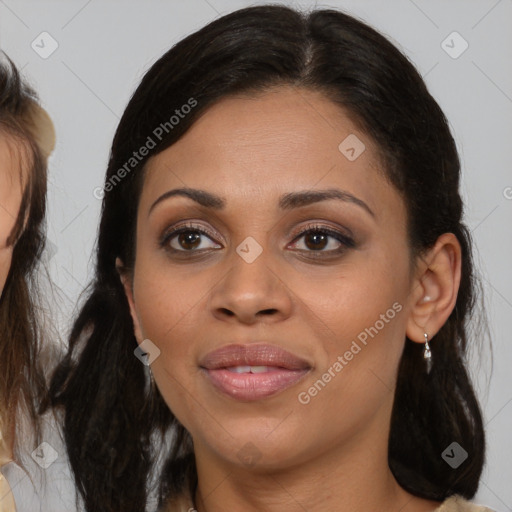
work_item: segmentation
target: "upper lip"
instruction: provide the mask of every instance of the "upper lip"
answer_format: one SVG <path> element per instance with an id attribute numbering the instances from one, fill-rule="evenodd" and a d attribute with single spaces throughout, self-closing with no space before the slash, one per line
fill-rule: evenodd
<path id="1" fill-rule="evenodd" d="M 291 370 L 302 370 L 311 368 L 310 364 L 305 360 L 289 352 L 278 346 L 264 343 L 253 343 L 249 344 L 235 344 L 227 345 L 208 353 L 200 362 L 200 366 L 209 370 L 239 366 L 266 366 L 279 367 Z"/>

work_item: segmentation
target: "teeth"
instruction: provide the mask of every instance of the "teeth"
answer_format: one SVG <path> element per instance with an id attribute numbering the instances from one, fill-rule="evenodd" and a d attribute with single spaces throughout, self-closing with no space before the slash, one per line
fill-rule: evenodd
<path id="1" fill-rule="evenodd" d="M 249 373 L 251 369 L 251 367 L 249 366 L 238 366 L 234 367 L 229 367 L 228 370 L 235 373 Z"/>
<path id="2" fill-rule="evenodd" d="M 230 371 L 236 373 L 263 373 L 268 372 L 269 368 L 268 366 L 234 366 L 236 367 L 232 367 L 226 368 Z"/>
<path id="3" fill-rule="evenodd" d="M 251 373 L 263 373 L 268 372 L 269 368 L 270 367 L 264 366 L 251 366 Z"/>

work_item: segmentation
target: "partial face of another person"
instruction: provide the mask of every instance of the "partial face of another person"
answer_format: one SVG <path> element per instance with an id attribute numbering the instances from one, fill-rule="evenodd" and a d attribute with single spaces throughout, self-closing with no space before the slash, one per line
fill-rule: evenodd
<path id="1" fill-rule="evenodd" d="M 349 447 L 357 438 L 377 436 L 385 441 L 393 399 L 396 371 L 404 343 L 412 283 L 409 246 L 406 235 L 406 212 L 403 200 L 385 178 L 374 145 L 342 109 L 319 93 L 282 87 L 253 97 L 235 97 L 222 100 L 206 112 L 179 141 L 149 161 L 138 210 L 136 256 L 132 282 L 126 287 L 139 344 L 147 338 L 161 351 L 150 367 L 167 405 L 192 435 L 196 455 L 241 465 L 246 454 L 266 468 L 286 468 Z M 205 191 L 196 200 L 170 191 L 185 188 Z M 334 190 L 324 198 L 314 193 Z"/>
<path id="2" fill-rule="evenodd" d="M 9 238 L 17 220 L 21 204 L 23 189 L 23 182 L 25 170 L 21 158 L 22 153 L 17 142 L 6 136 L 0 132 L 0 290 L 3 290 L 12 262 L 13 244 L 8 243 Z"/>

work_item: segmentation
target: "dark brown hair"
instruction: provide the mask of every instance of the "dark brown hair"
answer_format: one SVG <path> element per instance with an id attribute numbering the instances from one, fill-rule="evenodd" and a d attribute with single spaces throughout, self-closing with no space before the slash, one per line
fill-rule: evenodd
<path id="1" fill-rule="evenodd" d="M 4 427 L 12 431 L 17 423 L 18 412 L 23 412 L 37 432 L 38 421 L 37 408 L 45 396 L 46 387 L 40 360 L 41 332 L 39 324 L 37 270 L 45 243 L 44 223 L 46 207 L 47 173 L 46 164 L 48 155 L 37 131 L 38 118 L 42 115 L 36 94 L 22 79 L 13 62 L 6 56 L 6 62 L 0 62 L 0 137 L 5 137 L 19 164 L 19 171 L 23 176 L 22 182 L 23 190 L 20 210 L 13 228 L 6 242 L 13 247 L 12 262 L 0 300 L 0 326 L 1 330 L 0 351 L 1 370 L 0 375 L 0 411 L 2 411 Z"/>
<path id="2" fill-rule="evenodd" d="M 161 476 L 161 498 L 180 492 L 186 475 L 196 478 L 190 436 L 167 407 L 157 389 L 151 392 L 146 369 L 133 354 L 136 344 L 128 304 L 115 267 L 117 256 L 131 269 L 134 263 L 136 216 L 147 159 L 175 143 L 211 105 L 233 94 L 263 92 L 274 86 L 284 85 L 320 91 L 350 114 L 379 148 L 388 179 L 401 194 L 407 209 L 408 237 L 413 259 L 420 257 L 445 232 L 455 233 L 462 247 L 462 278 L 455 308 L 431 344 L 435 365 L 428 376 L 423 369 L 422 346 L 407 339 L 399 367 L 389 443 L 389 464 L 400 485 L 414 495 L 440 501 L 456 492 L 469 499 L 476 493 L 484 459 L 484 433 L 480 409 L 466 367 L 467 325 L 473 311 L 475 288 L 470 235 L 463 221 L 463 206 L 459 192 L 460 168 L 457 150 L 446 119 L 411 62 L 388 40 L 369 26 L 337 10 L 320 10 L 305 14 L 283 6 L 260 6 L 237 11 L 220 18 L 179 42 L 150 68 L 125 109 L 112 144 L 100 225 L 95 278 L 71 333 L 69 352 L 54 376 L 52 387 L 53 404 L 65 407 L 65 437 L 76 481 L 88 511 L 144 510 L 147 500 L 147 479 L 157 457 L 152 442 L 156 433 L 176 432 L 176 443 L 166 453 L 167 463 Z M 192 97 L 198 105 L 164 136 L 156 148 L 112 187 L 113 179 L 152 132 Z M 455 440 L 471 455 L 457 470 L 449 466 L 440 455 Z"/>

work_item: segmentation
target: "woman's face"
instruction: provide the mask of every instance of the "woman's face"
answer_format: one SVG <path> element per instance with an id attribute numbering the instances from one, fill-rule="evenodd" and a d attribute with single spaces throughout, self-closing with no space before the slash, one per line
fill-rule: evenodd
<path id="1" fill-rule="evenodd" d="M 0 291 L 3 290 L 9 271 L 12 260 L 13 245 L 7 243 L 18 216 L 21 204 L 22 196 L 22 177 L 21 173 L 22 167 L 18 157 L 20 153 L 15 146 L 15 142 L 7 139 L 4 135 L 0 135 Z"/>
<path id="2" fill-rule="evenodd" d="M 400 195 L 385 179 L 373 144 L 339 108 L 317 92 L 282 88 L 254 97 L 229 98 L 218 103 L 205 113 L 181 140 L 149 161 L 138 211 L 136 260 L 131 285 L 126 287 L 138 340 L 154 360 L 151 366 L 157 385 L 169 407 L 192 436 L 197 457 L 204 461 L 278 468 L 291 466 L 340 449 L 365 438 L 386 447 L 396 373 L 405 338 L 408 308 L 413 290 L 406 230 L 406 210 Z M 202 191 L 196 200 L 170 191 L 184 188 Z M 336 191 L 325 199 L 318 192 Z M 171 234 L 186 225 L 184 234 Z"/>

